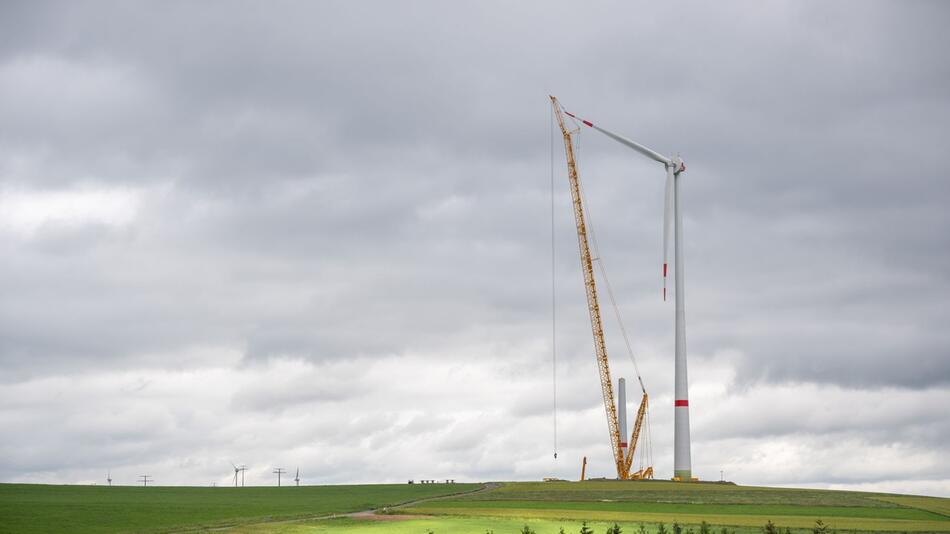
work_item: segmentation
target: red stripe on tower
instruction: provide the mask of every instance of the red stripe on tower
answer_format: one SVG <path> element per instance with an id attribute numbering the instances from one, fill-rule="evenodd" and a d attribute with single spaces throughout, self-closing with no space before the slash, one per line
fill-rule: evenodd
<path id="1" fill-rule="evenodd" d="M 675 400 L 675 404 L 674 402 L 675 407 L 688 407 L 688 400 Z"/>
<path id="2" fill-rule="evenodd" d="M 584 120 L 582 119 L 583 124 L 584 124 L 590 127 L 593 127 L 593 125 L 590 121 Z"/>

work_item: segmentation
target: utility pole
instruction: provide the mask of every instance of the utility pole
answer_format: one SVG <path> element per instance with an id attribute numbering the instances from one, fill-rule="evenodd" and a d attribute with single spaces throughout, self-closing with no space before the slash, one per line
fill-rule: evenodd
<path id="1" fill-rule="evenodd" d="M 142 485 L 147 487 L 148 482 L 154 482 L 154 481 L 150 475 L 143 475 L 139 476 L 139 481 L 143 483 L 144 484 Z"/>
<path id="2" fill-rule="evenodd" d="M 286 472 L 286 470 L 282 468 L 277 468 L 272 472 L 278 475 L 278 485 L 280 488 L 281 484 L 281 475 Z"/>

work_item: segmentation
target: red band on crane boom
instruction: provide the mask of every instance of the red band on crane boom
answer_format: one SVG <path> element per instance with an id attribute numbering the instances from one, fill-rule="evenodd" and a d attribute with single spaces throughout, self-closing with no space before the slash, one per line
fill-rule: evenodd
<path id="1" fill-rule="evenodd" d="M 677 407 L 688 407 L 688 400 L 675 400 L 674 406 Z"/>
<path id="2" fill-rule="evenodd" d="M 564 113 L 573 118 L 581 120 L 581 122 L 585 125 L 589 127 L 593 127 L 593 123 L 589 121 L 582 119 L 580 119 L 573 114 L 565 110 Z"/>

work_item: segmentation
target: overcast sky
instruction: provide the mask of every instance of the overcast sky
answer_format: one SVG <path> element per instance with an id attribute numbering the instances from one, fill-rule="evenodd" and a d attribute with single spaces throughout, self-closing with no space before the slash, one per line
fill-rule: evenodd
<path id="1" fill-rule="evenodd" d="M 593 476 L 613 475 L 560 140 L 552 135 L 549 93 L 578 114 L 687 162 L 683 191 L 693 472 L 701 478 L 756 484 L 862 489 L 950 495 L 950 328 L 950 188 L 946 163 L 950 124 L 950 5 L 938 2 L 745 2 L 714 3 L 418 2 L 3 2 L 0 14 L 0 481 L 105 483 L 107 470 L 123 485 L 148 472 L 160 484 L 222 485 L 231 481 L 231 462 L 248 464 L 248 484 L 274 484 L 273 467 L 300 468 L 304 484 L 403 481 L 409 478 L 535 480 L 545 476 L 577 478 L 584 454 Z M 663 168 L 588 129 L 579 136 L 579 166 L 601 251 L 651 398 L 652 441 L 658 478 L 672 476 L 672 306 L 660 299 Z M 553 167 L 558 366 L 551 369 L 551 170 Z M 606 322 L 613 376 L 635 376 L 614 319 Z M 557 375 L 557 461 L 552 389 Z"/>

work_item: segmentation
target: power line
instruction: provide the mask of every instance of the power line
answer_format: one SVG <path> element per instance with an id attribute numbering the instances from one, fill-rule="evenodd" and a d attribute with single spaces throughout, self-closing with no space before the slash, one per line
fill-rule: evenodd
<path id="1" fill-rule="evenodd" d="M 281 484 L 281 475 L 287 471 L 283 468 L 277 468 L 273 470 L 273 473 L 278 475 L 278 485 L 280 488 Z"/>

